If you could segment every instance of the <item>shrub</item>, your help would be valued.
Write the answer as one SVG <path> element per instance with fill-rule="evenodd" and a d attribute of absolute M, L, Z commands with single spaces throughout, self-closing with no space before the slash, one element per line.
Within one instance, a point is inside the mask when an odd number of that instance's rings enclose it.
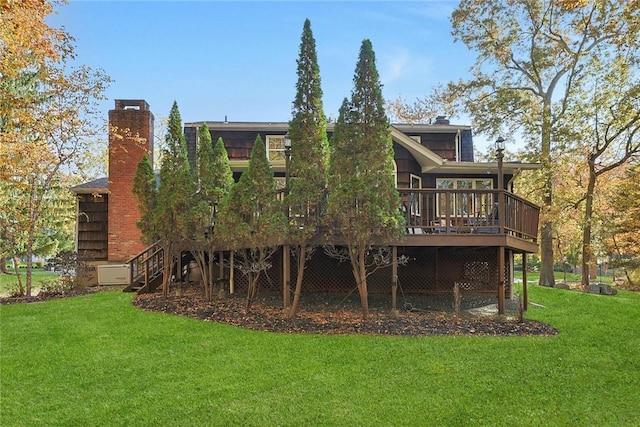
<path fill-rule="evenodd" d="M 42 297 L 63 296 L 82 291 L 84 287 L 78 283 L 77 277 L 67 274 L 63 274 L 56 278 L 49 280 L 43 282 L 40 289 L 38 296 Z"/>

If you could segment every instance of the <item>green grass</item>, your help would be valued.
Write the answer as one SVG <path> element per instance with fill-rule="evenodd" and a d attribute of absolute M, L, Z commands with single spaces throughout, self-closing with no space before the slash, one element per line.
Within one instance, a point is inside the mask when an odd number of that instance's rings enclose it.
<path fill-rule="evenodd" d="M 611 284 L 613 282 L 613 278 L 611 274 L 607 275 L 598 275 L 596 279 L 592 279 L 591 282 L 596 282 L 607 283 Z M 540 275 L 540 272 L 527 272 L 527 283 L 538 283 Z M 566 273 L 566 281 L 579 283 L 581 280 L 581 275 L 572 273 Z M 563 272 L 554 271 L 554 277 L 557 282 L 564 281 L 565 277 Z M 518 279 L 522 279 L 522 271 L 514 271 L 514 277 Z"/>
<path fill-rule="evenodd" d="M 259 332 L 139 310 L 130 305 L 131 293 L 105 292 L 35 304 L 0 306 L 1 425 L 6 426 L 197 426 L 280 426 L 467 425 L 518 426 L 555 425 L 609 426 L 636 425 L 640 417 L 640 335 L 637 328 L 640 317 L 640 295 L 624 292 L 612 297 L 530 286 L 530 300 L 545 307 L 532 307 L 527 317 L 550 322 L 561 331 L 554 337 L 395 337 L 292 335 Z"/>
<path fill-rule="evenodd" d="M 40 287 L 41 283 L 54 278 L 59 277 L 59 273 L 51 272 L 39 269 L 32 269 L 32 294 L 35 295 Z M 9 270 L 11 274 L 0 274 L 0 296 L 5 296 L 15 289 L 17 289 L 17 279 L 13 270 Z M 20 269 L 20 275 L 23 287 L 26 287 L 26 269 Z"/>

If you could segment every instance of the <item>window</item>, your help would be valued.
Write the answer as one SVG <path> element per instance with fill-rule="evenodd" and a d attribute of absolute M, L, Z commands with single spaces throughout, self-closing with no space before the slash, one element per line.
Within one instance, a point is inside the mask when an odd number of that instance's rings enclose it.
<path fill-rule="evenodd" d="M 275 187 L 276 185 L 276 190 L 284 190 L 286 187 L 286 178 L 284 177 L 274 177 Z"/>
<path fill-rule="evenodd" d="M 269 161 L 280 160 L 285 160 L 285 154 L 284 135 L 266 135 L 266 143 L 267 157 Z"/>
<path fill-rule="evenodd" d="M 460 192 L 450 193 L 448 199 L 447 194 L 443 193 L 438 194 L 437 206 L 438 216 L 446 216 L 447 199 L 449 203 L 449 211 L 451 216 L 467 216 L 486 215 L 490 212 L 493 205 L 493 194 L 489 192 L 483 193 L 475 193 L 476 190 L 491 190 L 494 182 L 490 179 L 457 178 L 445 179 L 440 178 L 436 180 L 436 189 L 459 190 L 469 190 L 469 192 Z"/>
<path fill-rule="evenodd" d="M 409 197 L 410 207 L 410 214 L 417 216 L 421 215 L 422 199 L 421 201 L 420 193 L 415 193 L 411 192 Z M 418 189 L 422 188 L 422 178 L 418 176 L 411 174 L 410 177 L 410 189 Z"/>

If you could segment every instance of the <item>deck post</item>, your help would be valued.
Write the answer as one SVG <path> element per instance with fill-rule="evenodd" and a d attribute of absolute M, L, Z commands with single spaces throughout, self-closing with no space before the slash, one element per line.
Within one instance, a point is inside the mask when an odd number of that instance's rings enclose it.
<path fill-rule="evenodd" d="M 290 245 L 282 245 L 283 257 L 283 309 L 289 309 L 291 305 L 290 300 Z"/>
<path fill-rule="evenodd" d="M 235 290 L 234 281 L 234 251 L 230 251 L 230 262 L 229 260 L 230 266 L 230 270 L 229 274 L 230 274 L 229 278 L 230 282 L 230 294 L 234 294 Z"/>
<path fill-rule="evenodd" d="M 397 246 L 392 246 L 392 314 L 396 315 L 399 314 L 397 307 L 397 287 L 398 283 L 397 266 Z"/>
<path fill-rule="evenodd" d="M 221 290 L 226 292 L 224 278 L 224 253 L 223 251 L 219 251 L 219 278 L 221 285 Z M 211 259 L 210 262 L 213 262 L 213 259 Z M 213 268 L 212 270 L 212 276 L 213 274 Z"/>
<path fill-rule="evenodd" d="M 523 288 L 523 310 L 526 311 L 528 310 L 528 298 L 527 275 L 527 253 L 523 253 L 522 256 L 522 266 Z"/>
<path fill-rule="evenodd" d="M 500 246 L 498 249 L 498 312 L 499 315 L 505 315 L 505 285 L 504 281 L 505 273 L 504 275 L 505 265 L 505 252 L 504 247 Z"/>

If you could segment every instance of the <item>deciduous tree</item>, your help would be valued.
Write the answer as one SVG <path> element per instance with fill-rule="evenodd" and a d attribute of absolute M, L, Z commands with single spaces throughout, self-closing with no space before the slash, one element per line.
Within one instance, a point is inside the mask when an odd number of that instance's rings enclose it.
<path fill-rule="evenodd" d="M 593 241 L 594 219 L 598 216 L 597 195 L 602 177 L 611 176 L 611 172 L 623 166 L 629 161 L 640 156 L 640 81 L 637 76 L 637 71 L 628 53 L 636 54 L 633 48 L 622 55 L 615 52 L 602 51 L 589 62 L 590 74 L 599 79 L 585 81 L 576 89 L 583 96 L 576 96 L 571 100 L 567 115 L 565 134 L 574 142 L 565 144 L 565 151 L 571 152 L 575 158 L 583 159 L 586 181 L 576 205 L 582 205 L 582 286 L 585 290 L 589 283 L 589 275 L 594 259 Z M 602 60 L 608 54 L 615 56 L 614 60 Z"/>
<path fill-rule="evenodd" d="M 636 159 L 629 166 L 624 177 L 617 185 L 612 200 L 612 213 L 606 224 L 611 232 L 606 241 L 610 253 L 614 255 L 615 259 L 614 265 L 624 267 L 627 279 L 632 285 L 637 284 L 636 280 L 640 277 L 640 184 L 640 160 Z M 635 270 L 635 276 L 632 275 Z"/>
<path fill-rule="evenodd" d="M 539 156 L 544 172 L 544 182 L 541 248 L 542 263 L 540 285 L 553 285 L 553 223 L 548 211 L 553 201 L 553 150 L 565 141 L 558 130 L 566 116 L 571 100 L 580 94 L 574 89 L 584 81 L 593 78 L 589 63 L 595 55 L 608 54 L 615 51 L 623 54 L 634 49 L 638 45 L 639 2 L 593 1 L 501 0 L 462 0 L 452 15 L 453 35 L 478 55 L 472 70 L 473 78 L 449 84 L 446 91 L 446 98 L 471 114 L 477 131 L 495 135 L 504 131 L 523 136 Z M 608 56 L 600 56 L 606 61 Z"/>
<path fill-rule="evenodd" d="M 97 129 L 96 123 L 97 101 L 101 99 L 109 79 L 104 73 L 82 66 L 72 68 L 70 61 L 74 55 L 73 38 L 62 29 L 53 29 L 44 20 L 60 2 L 37 1 L 5 2 L 1 5 L 0 46 L 2 52 L 0 64 L 0 180 L 14 191 L 13 199 L 0 201 L 1 205 L 23 206 L 24 210 L 8 219 L 10 223 L 0 224 L 4 234 L 10 231 L 24 236 L 25 252 L 27 263 L 26 294 L 31 294 L 31 263 L 35 245 L 42 230 L 48 228 L 46 211 L 52 200 L 51 193 L 64 176 L 79 170 Z"/>

